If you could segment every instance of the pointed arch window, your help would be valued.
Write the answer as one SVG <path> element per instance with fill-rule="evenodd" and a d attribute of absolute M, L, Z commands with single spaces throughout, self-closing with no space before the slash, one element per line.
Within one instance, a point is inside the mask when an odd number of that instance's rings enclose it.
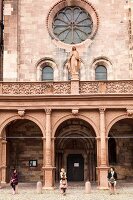
<path fill-rule="evenodd" d="M 95 70 L 95 80 L 107 80 L 107 70 L 105 66 L 103 65 L 98 65 Z"/>
<path fill-rule="evenodd" d="M 53 68 L 49 66 L 46 66 L 42 68 L 42 81 L 53 81 Z"/>

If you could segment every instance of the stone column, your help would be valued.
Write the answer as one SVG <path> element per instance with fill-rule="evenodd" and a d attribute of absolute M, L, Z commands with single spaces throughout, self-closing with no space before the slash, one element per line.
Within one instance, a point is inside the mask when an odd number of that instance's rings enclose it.
<path fill-rule="evenodd" d="M 100 136 L 101 140 L 100 147 L 100 166 L 98 166 L 98 170 L 99 182 L 99 188 L 102 189 L 108 189 L 107 173 L 108 172 L 107 159 L 107 143 L 106 138 L 105 123 L 105 110 L 104 108 L 99 110 L 100 112 Z"/>
<path fill-rule="evenodd" d="M 46 116 L 46 125 L 45 123 L 46 131 L 46 140 L 44 149 L 45 153 L 45 159 L 44 176 L 44 189 L 52 189 L 54 185 L 54 167 L 52 165 L 52 150 L 51 133 L 51 109 L 47 109 L 45 110 Z"/>
<path fill-rule="evenodd" d="M 0 182 L 1 184 L 2 174 L 2 138 L 0 138 Z"/>
<path fill-rule="evenodd" d="M 2 185 L 6 184 L 6 147 L 7 141 L 3 140 L 1 142 L 1 157 L 2 155 L 1 160 L 1 185 L 4 184 Z"/>

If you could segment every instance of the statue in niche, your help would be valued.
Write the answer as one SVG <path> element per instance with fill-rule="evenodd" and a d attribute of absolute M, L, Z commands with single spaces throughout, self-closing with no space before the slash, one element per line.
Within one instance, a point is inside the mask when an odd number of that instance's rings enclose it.
<path fill-rule="evenodd" d="M 71 51 L 67 61 L 66 65 L 70 74 L 73 80 L 74 77 L 78 77 L 80 68 L 80 59 L 78 51 L 77 51 L 75 46 L 73 46 L 72 49 L 72 51 Z"/>

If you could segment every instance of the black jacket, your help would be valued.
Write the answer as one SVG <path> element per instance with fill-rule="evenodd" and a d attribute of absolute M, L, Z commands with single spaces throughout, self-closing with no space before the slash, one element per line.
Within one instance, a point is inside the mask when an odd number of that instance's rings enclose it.
<path fill-rule="evenodd" d="M 112 176 L 111 172 L 108 172 L 108 175 L 107 177 L 109 180 Z M 115 171 L 113 177 L 116 181 L 117 179 L 117 173 Z"/>

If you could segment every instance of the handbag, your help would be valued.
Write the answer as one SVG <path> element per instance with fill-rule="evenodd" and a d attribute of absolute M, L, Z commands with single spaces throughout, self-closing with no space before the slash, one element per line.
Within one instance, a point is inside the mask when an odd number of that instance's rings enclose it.
<path fill-rule="evenodd" d="M 115 180 L 114 177 L 111 177 L 109 180 L 111 184 L 114 184 Z"/>

